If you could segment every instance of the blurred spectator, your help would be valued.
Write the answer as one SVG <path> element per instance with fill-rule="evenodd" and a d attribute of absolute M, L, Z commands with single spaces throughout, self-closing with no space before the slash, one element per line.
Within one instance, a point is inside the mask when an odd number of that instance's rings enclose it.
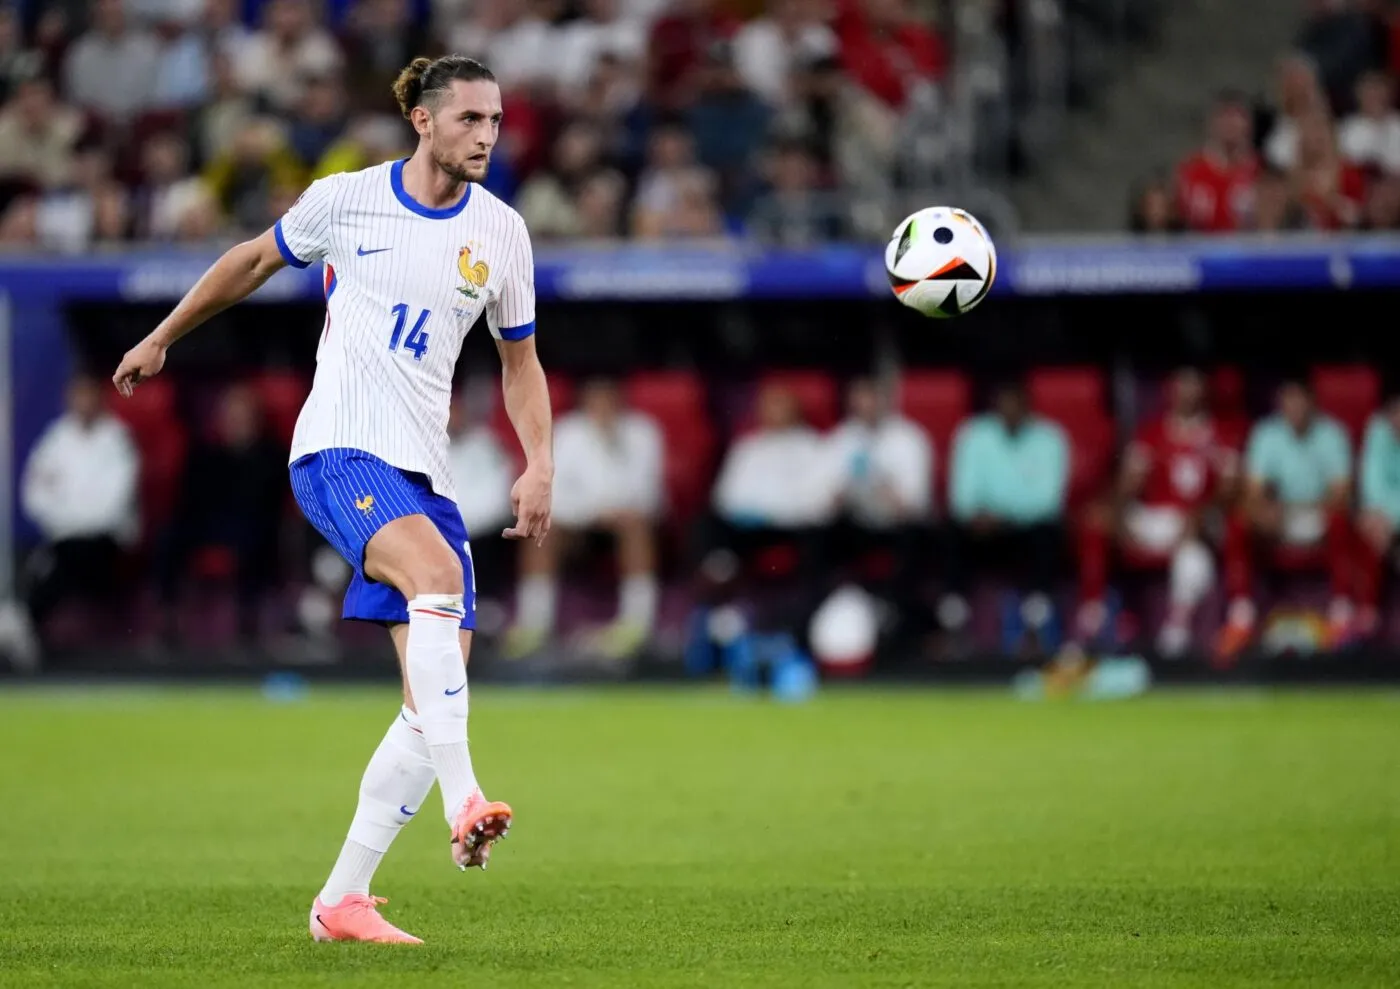
<path fill-rule="evenodd" d="M 1214 516 L 1233 494 L 1238 471 L 1238 454 L 1211 415 L 1204 376 L 1193 368 L 1176 371 L 1167 386 L 1167 408 L 1163 416 L 1145 423 L 1125 452 L 1118 482 L 1117 499 L 1109 526 L 1086 524 L 1081 531 L 1079 560 L 1081 580 L 1080 634 L 1091 641 L 1103 632 L 1107 613 L 1104 600 L 1109 569 L 1109 533 L 1127 555 L 1143 563 L 1161 563 L 1168 570 L 1170 610 L 1157 638 L 1158 651 L 1167 656 L 1181 655 L 1191 644 L 1191 627 L 1197 608 L 1214 586 L 1216 566 L 1210 545 L 1212 532 L 1219 531 Z"/>
<path fill-rule="evenodd" d="M 222 229 L 223 219 L 217 200 L 203 183 L 199 182 L 190 188 L 190 198 L 176 214 L 175 238 L 182 243 L 196 244 L 206 242 L 217 236 Z"/>
<path fill-rule="evenodd" d="M 340 40 L 345 56 L 344 78 L 349 88 L 349 102 L 353 110 L 392 114 L 397 107 L 391 91 L 392 84 L 403 67 L 417 56 L 437 57 L 441 49 L 427 33 L 425 26 L 415 19 L 409 0 L 356 0 L 350 12 L 346 28 Z"/>
<path fill-rule="evenodd" d="M 1313 229 L 1332 230 L 1355 227 L 1360 223 L 1366 191 L 1365 176 L 1359 169 L 1343 161 L 1336 150 L 1334 130 L 1329 117 L 1319 114 L 1299 120 L 1297 162 L 1292 175 L 1294 193 L 1306 218 L 1307 225 Z"/>
<path fill-rule="evenodd" d="M 340 80 L 332 76 L 306 79 L 297 107 L 290 120 L 288 140 L 289 149 L 305 167 L 309 168 L 315 165 L 346 129 L 345 94 Z"/>
<path fill-rule="evenodd" d="M 786 141 L 774 146 L 767 162 L 768 192 L 755 203 L 748 226 L 749 233 L 767 242 L 787 247 L 807 247 L 841 239 L 846 232 L 841 209 L 833 193 L 819 187 L 819 165 L 815 157 L 801 141 Z"/>
<path fill-rule="evenodd" d="M 253 118 L 236 136 L 228 152 L 211 162 L 205 170 L 204 179 L 217 199 L 224 214 L 232 219 L 238 228 L 245 231 L 262 230 L 271 224 L 270 204 L 275 190 L 298 185 L 302 180 L 302 170 L 298 161 L 286 146 L 279 125 L 273 118 Z"/>
<path fill-rule="evenodd" d="M 624 210 L 627 188 L 626 181 L 619 172 L 609 169 L 592 174 L 582 183 L 577 196 L 577 213 L 579 220 L 578 236 L 582 239 L 614 239 L 623 235 Z"/>
<path fill-rule="evenodd" d="M 11 199 L 0 216 L 0 247 L 11 250 L 24 249 L 32 249 L 38 242 L 38 223 L 39 203 L 38 198 L 32 195 L 20 195 Z"/>
<path fill-rule="evenodd" d="M 99 116 L 106 122 L 125 123 L 152 106 L 159 56 L 158 44 L 150 35 L 129 25 L 122 0 L 94 0 L 92 8 L 93 27 L 78 39 L 67 53 L 64 65 L 64 89 L 66 96 L 78 106 Z"/>
<path fill-rule="evenodd" d="M 123 545 L 131 542 L 137 533 L 136 488 L 140 466 L 138 452 L 124 424 L 103 409 L 104 382 L 81 372 L 70 381 L 66 395 L 66 412 L 44 430 L 25 464 L 20 486 L 23 511 L 42 533 L 43 542 L 28 565 L 30 584 L 28 603 L 34 627 L 42 634 L 45 620 L 60 602 L 78 596 L 94 604 L 108 604 L 120 595 L 120 564 Z"/>
<path fill-rule="evenodd" d="M 542 86 L 552 80 L 558 64 L 558 35 L 553 23 L 559 12 L 557 0 L 474 0 L 471 19 L 458 25 L 449 37 L 449 48 L 480 60 L 491 68 L 503 91 L 528 90 Z"/>
<path fill-rule="evenodd" d="M 34 27 L 32 47 L 41 57 L 43 75 L 53 81 L 62 77 L 62 67 L 73 40 L 70 32 L 78 27 L 70 21 L 70 13 L 58 4 L 47 4 L 40 12 Z"/>
<path fill-rule="evenodd" d="M 1341 424 L 1317 410 L 1309 387 L 1301 380 L 1289 380 L 1278 387 L 1277 413 L 1259 422 L 1251 433 L 1245 456 L 1245 489 L 1243 506 L 1228 522 L 1224 550 L 1225 583 L 1230 598 L 1229 613 L 1217 647 L 1222 659 L 1232 659 L 1253 637 L 1256 619 L 1253 585 L 1254 568 L 1272 557 L 1277 548 L 1316 547 L 1323 555 L 1331 581 L 1333 598 L 1329 611 L 1329 636 L 1334 646 L 1345 641 L 1352 629 L 1353 611 L 1351 578 L 1352 546 L 1350 517 L 1351 444 Z"/>
<path fill-rule="evenodd" d="M 46 187 L 60 187 L 70 180 L 74 163 L 74 150 L 84 130 L 82 114 L 57 100 L 51 83 L 43 76 L 33 76 L 18 83 L 10 100 L 0 111 L 0 178 L 25 180 Z"/>
<path fill-rule="evenodd" d="M 1265 134 L 1263 153 L 1268 165 L 1284 171 L 1291 171 L 1297 163 L 1300 125 L 1302 120 L 1318 116 L 1331 117 L 1331 111 L 1316 74 L 1315 66 L 1306 56 L 1292 55 L 1281 60 L 1278 70 L 1278 105 L 1274 109 L 1273 118 Z"/>
<path fill-rule="evenodd" d="M 66 253 L 77 253 L 88 249 L 94 241 L 116 239 L 110 236 L 114 210 L 122 209 L 112 204 L 124 196 L 123 190 L 114 182 L 112 158 L 104 146 L 95 142 L 87 142 L 75 154 L 69 182 L 46 191 L 41 199 L 37 221 L 39 242 L 44 247 Z"/>
<path fill-rule="evenodd" d="M 174 132 L 154 134 L 142 149 L 142 179 L 137 188 L 133 204 L 135 235 L 140 239 L 167 241 L 176 239 L 182 219 L 204 193 L 202 183 L 189 173 L 189 149 L 184 140 Z"/>
<path fill-rule="evenodd" d="M 311 179 L 341 172 L 355 171 L 399 157 L 407 157 L 410 151 L 405 145 L 408 137 L 401 120 L 396 118 L 363 116 L 352 120 L 343 136 L 325 152 L 312 171 Z M 497 168 L 493 155 L 492 170 Z"/>
<path fill-rule="evenodd" d="M 1013 652 L 1023 630 L 1043 640 L 1054 617 L 1050 596 L 1062 571 L 1065 499 L 1069 470 L 1068 440 L 1058 425 L 1031 414 L 1024 386 L 1018 380 L 997 384 L 992 395 L 992 411 L 968 420 L 958 429 L 953 442 L 949 482 L 950 521 L 945 562 L 948 592 L 938 606 L 941 624 L 952 633 L 961 633 L 972 614 L 966 598 L 975 572 L 992 570 L 1013 575 L 1021 595 L 1018 621 L 1004 622 L 1003 637 L 1007 650 Z"/>
<path fill-rule="evenodd" d="M 514 466 L 496 433 L 489 426 L 489 399 L 494 382 L 485 381 L 464 388 L 458 400 L 453 403 L 448 424 L 449 445 L 448 458 L 456 491 L 456 501 L 470 538 L 472 567 L 471 584 L 481 595 L 492 589 L 498 592 L 504 589 L 509 568 L 508 552 L 514 552 L 501 533 L 512 524 L 510 492 L 515 479 Z"/>
<path fill-rule="evenodd" d="M 1362 218 L 1362 228 L 1375 231 L 1393 231 L 1400 230 L 1400 177 L 1383 177 L 1373 181 L 1369 188 Z"/>
<path fill-rule="evenodd" d="M 824 567 L 847 565 L 874 550 L 890 553 L 893 564 L 878 590 L 886 597 L 896 602 L 902 615 L 910 617 L 919 609 L 920 574 L 928 567 L 928 527 L 931 521 L 934 456 L 930 438 L 922 427 L 895 412 L 889 390 L 867 377 L 851 382 L 847 395 L 848 418 L 828 437 L 832 490 L 839 518 L 830 531 L 823 559 Z"/>
<path fill-rule="evenodd" d="M 1358 525 L 1361 555 L 1359 562 L 1357 597 L 1361 608 L 1359 623 L 1363 630 L 1374 629 L 1378 624 L 1378 612 L 1382 591 L 1390 582 L 1395 569 L 1396 534 L 1400 525 L 1400 393 L 1391 390 L 1382 407 L 1368 424 L 1363 445 L 1359 470 L 1359 510 Z"/>
<path fill-rule="evenodd" d="M 627 64 L 640 64 L 646 56 L 647 26 L 641 18 L 626 15 L 620 0 L 584 0 L 582 16 L 564 26 L 559 33 L 555 74 L 561 93 L 584 88 L 593 77 L 601 58 L 607 55 Z"/>
<path fill-rule="evenodd" d="M 555 142 L 551 165 L 548 169 L 537 172 L 521 188 L 516 205 L 533 237 L 540 240 L 573 238 L 580 235 L 581 221 L 578 205 L 579 192 L 585 181 L 599 169 L 602 157 L 601 135 L 592 124 L 579 121 L 567 126 Z"/>
<path fill-rule="evenodd" d="M 757 96 L 745 89 L 733 63 L 731 47 L 726 43 L 715 43 L 706 54 L 700 67 L 694 73 L 696 97 L 686 116 L 699 160 L 721 178 L 721 199 L 729 210 L 752 191 L 750 187 L 754 160 L 766 136 L 770 112 Z"/>
<path fill-rule="evenodd" d="M 239 63 L 255 35 L 240 19 L 241 10 L 239 0 L 205 0 L 198 25 L 205 39 L 208 54 L 211 59 L 221 56 L 228 58 L 234 66 Z"/>
<path fill-rule="evenodd" d="M 578 410 L 561 418 L 555 436 L 555 486 L 550 538 L 542 543 L 527 541 L 521 544 L 518 622 L 508 638 L 508 652 L 519 655 L 533 651 L 554 631 L 558 577 L 564 557 L 584 534 L 604 534 L 616 541 L 620 578 L 618 619 L 600 634 L 597 645 L 603 655 L 628 657 L 645 644 L 654 626 L 658 600 L 655 528 L 662 505 L 664 456 L 660 430 L 650 416 L 627 408 L 618 385 L 601 378 L 585 384 Z"/>
<path fill-rule="evenodd" d="M 236 54 L 234 67 L 240 88 L 264 101 L 272 110 L 290 112 L 299 101 L 305 81 L 339 72 L 342 67 L 342 54 L 331 35 L 314 21 L 310 0 L 268 0 L 262 9 L 263 26 Z"/>
<path fill-rule="evenodd" d="M 1307 218 L 1295 194 L 1288 176 L 1272 168 L 1266 168 L 1261 171 L 1256 186 L 1254 214 L 1250 229 L 1268 233 L 1303 230 L 1307 224 Z"/>
<path fill-rule="evenodd" d="M 211 59 L 211 86 L 210 99 L 199 107 L 192 122 L 192 137 L 194 156 L 200 164 L 208 163 L 227 153 L 232 146 L 236 136 L 254 117 L 253 100 L 240 87 L 235 74 L 235 62 L 227 52 L 216 50 Z"/>
<path fill-rule="evenodd" d="M 1383 64 L 1385 43 L 1380 24 L 1365 11 L 1358 0 L 1310 0 L 1311 15 L 1298 36 L 1298 47 L 1313 59 L 1332 107 L 1339 109 L 1349 108 L 1356 79 L 1360 74 Z"/>
<path fill-rule="evenodd" d="M 1247 225 L 1253 208 L 1254 187 L 1259 173 L 1259 161 L 1253 147 L 1253 123 L 1248 104 L 1241 93 L 1227 92 L 1217 97 L 1211 118 L 1207 141 L 1200 151 L 1189 157 L 1178 166 L 1176 178 L 1178 211 L 1187 229 L 1202 232 L 1223 232 L 1239 230 Z"/>
<path fill-rule="evenodd" d="M 839 39 L 842 64 L 856 83 L 892 108 L 904 108 L 918 87 L 931 85 L 941 80 L 947 65 L 947 54 L 941 38 L 932 28 L 920 22 L 907 0 L 837 0 L 840 11 L 835 25 Z"/>
<path fill-rule="evenodd" d="M 1184 228 L 1177 210 L 1170 183 L 1161 179 L 1154 179 L 1140 185 L 1134 190 L 1130 212 L 1130 229 L 1136 233 L 1178 233 Z"/>
<path fill-rule="evenodd" d="M 278 541 L 286 488 L 286 458 L 284 448 L 268 433 L 255 392 L 237 383 L 223 391 L 209 438 L 195 441 L 186 465 L 179 503 L 164 539 L 160 570 L 161 597 L 165 608 L 165 639 L 168 644 L 177 637 L 180 590 L 192 565 L 205 565 L 200 558 L 204 551 L 215 550 L 228 560 L 237 585 L 241 636 L 249 643 L 257 634 L 259 601 L 276 579 Z"/>
<path fill-rule="evenodd" d="M 199 11 L 178 12 L 171 10 L 158 19 L 155 25 L 158 53 L 150 105 L 156 108 L 192 109 L 205 101 L 209 93 L 210 79 L 209 48 L 205 33 L 196 26 L 193 19 Z"/>
<path fill-rule="evenodd" d="M 651 133 L 647 166 L 640 176 L 632 220 L 633 236 L 645 239 L 676 237 L 710 236 L 720 233 L 720 225 L 715 199 L 716 183 L 712 174 L 694 162 L 694 141 L 688 131 L 678 123 L 662 123 Z"/>
<path fill-rule="evenodd" d="M 647 87 L 652 103 L 664 111 L 676 111 L 689 104 L 695 97 L 698 84 L 697 74 L 702 70 L 705 57 L 713 44 L 731 39 L 742 25 L 740 21 L 722 9 L 717 0 L 673 0 L 667 11 L 653 26 L 648 43 L 648 74 Z"/>
<path fill-rule="evenodd" d="M 11 5 L 2 5 L 0 9 L 0 105 L 9 100 L 13 86 L 19 78 L 38 74 L 41 69 L 38 57 L 24 49 L 22 27 L 17 9 Z"/>
<path fill-rule="evenodd" d="M 1338 145 L 1341 155 L 1349 162 L 1364 169 L 1400 176 L 1400 111 L 1396 110 L 1394 80 L 1382 71 L 1363 75 L 1357 85 L 1357 111 L 1342 122 L 1338 132 Z"/>
<path fill-rule="evenodd" d="M 793 75 L 800 64 L 820 58 L 828 58 L 837 54 L 838 42 L 834 32 L 822 21 L 820 0 L 768 0 L 766 16 L 749 21 L 738 33 L 734 41 L 736 67 L 744 85 L 773 107 L 784 107 L 799 98 L 800 92 L 793 84 Z"/>

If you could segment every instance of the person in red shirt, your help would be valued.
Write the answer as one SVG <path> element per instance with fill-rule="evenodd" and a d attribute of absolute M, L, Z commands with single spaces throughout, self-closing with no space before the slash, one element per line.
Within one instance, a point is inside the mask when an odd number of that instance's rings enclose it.
<path fill-rule="evenodd" d="M 1291 179 L 1295 197 L 1300 204 L 1308 226 L 1313 229 L 1326 230 L 1350 229 L 1360 225 L 1367 189 L 1365 174 L 1361 169 L 1342 160 L 1337 149 L 1331 118 L 1319 113 L 1302 118 L 1298 124 L 1298 157 Z"/>
<path fill-rule="evenodd" d="M 1235 441 L 1210 413 L 1204 376 L 1192 367 L 1178 370 L 1167 383 L 1167 409 L 1163 415 L 1144 424 L 1125 452 L 1114 505 L 1107 519 L 1085 525 L 1081 535 L 1081 631 L 1093 634 L 1096 617 L 1101 624 L 1111 545 L 1115 540 L 1121 553 L 1141 566 L 1165 566 L 1169 572 L 1170 611 L 1159 632 L 1157 646 L 1164 655 L 1178 655 L 1190 645 L 1190 630 L 1196 607 L 1215 584 L 1215 562 L 1208 544 L 1209 516 L 1233 491 L 1238 472 L 1238 454 Z"/>
<path fill-rule="evenodd" d="M 892 108 L 902 108 L 914 88 L 921 82 L 935 83 L 943 77 L 947 64 L 947 53 L 942 39 L 934 30 L 918 21 L 909 8 L 908 0 L 843 0 L 833 26 L 840 43 L 840 59 L 843 67 L 858 84 Z"/>
<path fill-rule="evenodd" d="M 723 10 L 715 0 L 673 0 L 668 13 L 653 24 L 648 43 L 648 88 L 655 105 L 665 110 L 675 110 L 687 106 L 695 97 L 698 72 L 703 68 L 704 57 L 716 43 L 731 40 L 742 25 L 740 19 Z"/>
<path fill-rule="evenodd" d="M 1218 97 L 1212 114 L 1207 142 L 1202 148 L 1179 165 L 1176 176 L 1178 211 L 1188 230 L 1213 233 L 1235 231 L 1245 227 L 1252 213 L 1254 188 L 1261 166 L 1253 144 L 1253 119 L 1247 99 L 1240 93 L 1226 92 Z"/>

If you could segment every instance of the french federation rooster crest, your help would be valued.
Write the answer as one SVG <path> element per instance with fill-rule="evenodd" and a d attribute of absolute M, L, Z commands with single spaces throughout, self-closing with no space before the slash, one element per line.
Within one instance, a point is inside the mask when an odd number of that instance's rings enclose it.
<path fill-rule="evenodd" d="M 464 247 L 459 250 L 458 265 L 459 272 L 466 283 L 458 289 L 463 295 L 474 300 L 478 298 L 480 289 L 484 288 L 489 276 L 489 265 L 484 261 L 477 261 L 473 264 L 471 260 L 472 251 L 470 247 Z"/>

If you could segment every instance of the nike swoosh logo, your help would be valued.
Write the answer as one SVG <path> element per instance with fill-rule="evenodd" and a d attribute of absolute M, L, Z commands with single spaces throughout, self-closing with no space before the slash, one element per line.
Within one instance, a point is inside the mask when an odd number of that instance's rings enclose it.
<path fill-rule="evenodd" d="M 455 689 L 443 691 L 445 695 L 450 696 L 456 695 L 466 688 L 467 684 L 465 681 L 462 685 Z"/>
<path fill-rule="evenodd" d="M 377 253 L 380 253 L 391 250 L 393 248 L 388 248 L 365 250 L 362 245 L 357 247 L 357 255 L 361 257 Z"/>
<path fill-rule="evenodd" d="M 402 804 L 399 810 L 402 815 L 407 817 L 411 817 L 415 815 L 417 811 L 410 811 Z"/>

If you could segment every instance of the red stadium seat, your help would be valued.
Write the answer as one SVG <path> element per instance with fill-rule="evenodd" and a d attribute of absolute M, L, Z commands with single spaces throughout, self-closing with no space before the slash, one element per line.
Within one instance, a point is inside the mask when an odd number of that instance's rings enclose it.
<path fill-rule="evenodd" d="M 636 373 L 625 383 L 625 397 L 630 406 L 655 418 L 662 432 L 665 446 L 665 486 L 670 521 L 683 523 L 691 519 L 707 501 L 713 472 L 716 441 L 708 407 L 705 387 L 699 376 L 687 371 L 661 371 Z"/>
<path fill-rule="evenodd" d="M 903 373 L 899 385 L 898 406 L 902 414 L 925 429 L 931 438 L 935 452 L 934 462 L 935 492 L 943 487 L 937 483 L 938 477 L 946 477 L 952 438 L 958 427 L 968 416 L 972 407 L 972 390 L 968 379 L 960 372 L 952 370 L 917 370 Z"/>
<path fill-rule="evenodd" d="M 310 384 L 303 376 L 291 371 L 264 371 L 251 380 L 250 384 L 262 405 L 270 429 L 283 445 L 289 448 L 298 416 L 310 389 Z"/>
<path fill-rule="evenodd" d="M 1095 367 L 1040 368 L 1030 374 L 1027 384 L 1031 407 L 1038 414 L 1055 421 L 1066 431 L 1071 449 L 1071 472 L 1068 501 L 1072 508 L 1100 493 L 1108 478 L 1114 454 L 1116 428 L 1106 409 L 1106 386 L 1103 373 Z"/>
<path fill-rule="evenodd" d="M 1369 365 L 1329 365 L 1315 367 L 1312 372 L 1311 382 L 1319 409 L 1342 422 L 1355 444 L 1359 442 L 1370 418 L 1381 405 L 1381 386 L 1379 374 Z"/>
<path fill-rule="evenodd" d="M 769 372 L 758 379 L 755 392 L 770 384 L 782 384 L 794 392 L 806 422 L 818 430 L 827 430 L 834 426 L 840 418 L 840 399 L 838 386 L 832 375 L 821 371 L 789 370 Z M 749 428 L 753 425 L 754 418 L 752 408 L 744 420 Z"/>
<path fill-rule="evenodd" d="M 187 431 L 178 412 L 176 391 L 169 378 L 157 378 L 141 384 L 127 400 L 113 394 L 110 404 L 111 411 L 128 425 L 141 456 L 140 501 L 143 539 L 148 541 L 158 533 L 172 515 L 179 492 L 187 449 Z"/>

